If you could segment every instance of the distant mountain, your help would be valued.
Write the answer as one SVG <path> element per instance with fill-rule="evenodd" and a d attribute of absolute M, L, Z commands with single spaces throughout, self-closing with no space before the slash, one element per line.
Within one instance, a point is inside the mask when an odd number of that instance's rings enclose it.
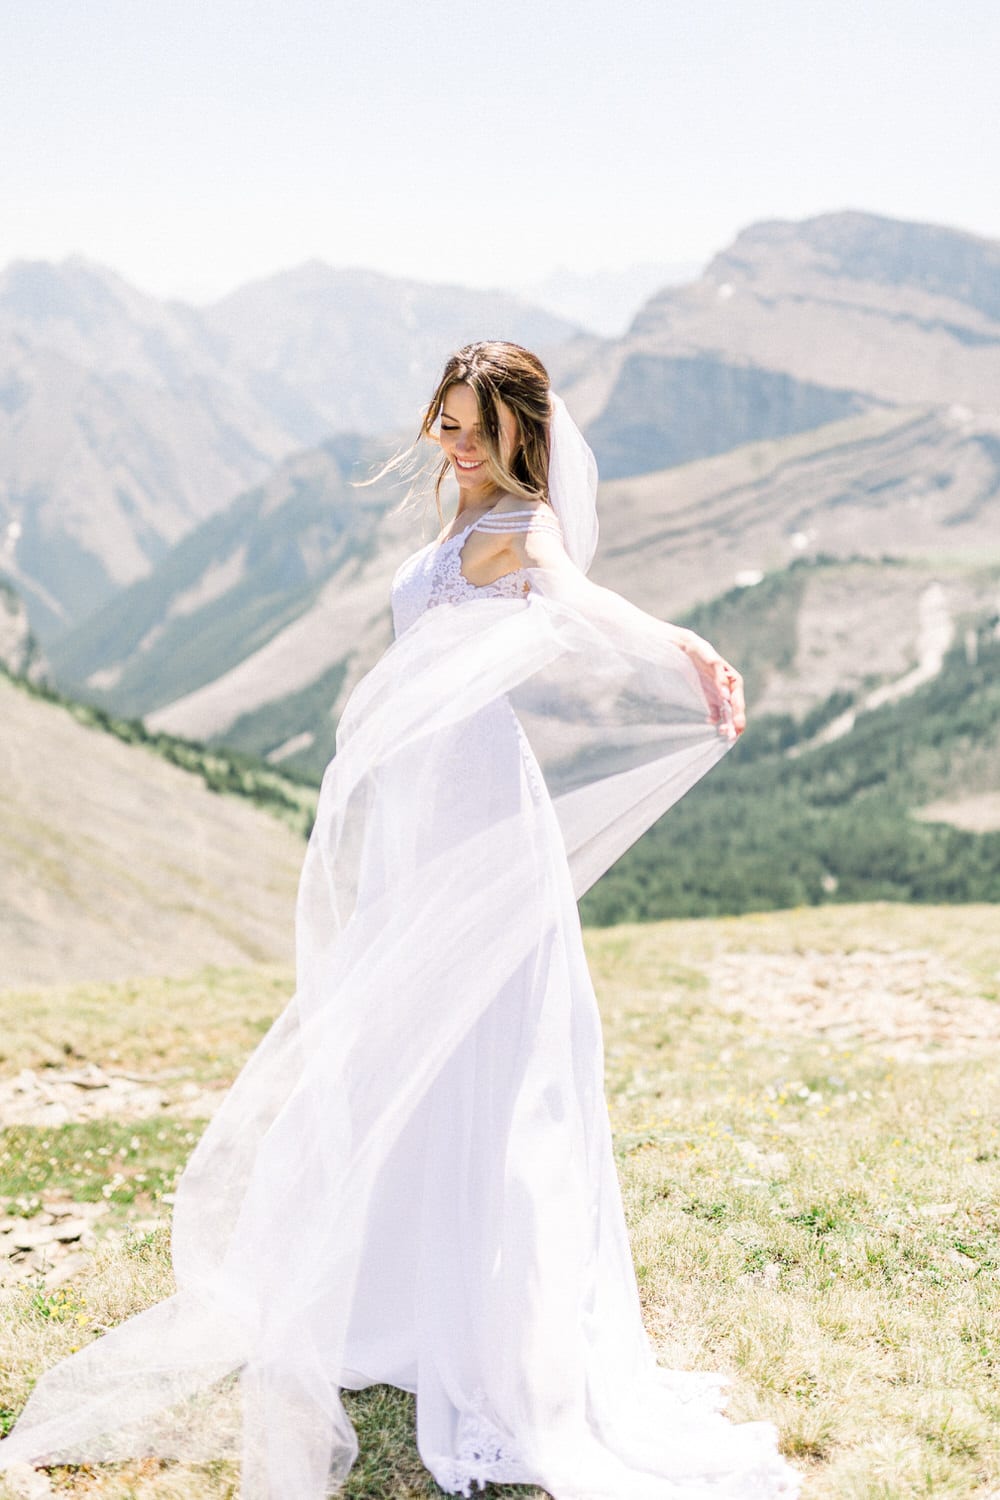
<path fill-rule="evenodd" d="M 59 266 L 15 261 L 0 277 L 0 533 L 5 539 L 1 565 L 24 595 L 35 627 L 46 639 L 85 615 L 121 585 L 141 576 L 194 524 L 269 470 L 294 439 L 244 388 L 208 345 L 194 315 L 143 296 L 109 271 L 75 257 Z"/>
<path fill-rule="evenodd" d="M 653 613 L 674 618 L 731 588 L 816 557 L 905 559 L 958 573 L 997 561 L 1000 544 L 1000 416 L 991 408 L 996 322 L 990 291 L 998 247 L 960 233 L 842 213 L 794 225 L 759 225 L 745 232 L 692 287 L 667 289 L 650 302 L 623 339 L 571 338 L 549 360 L 556 382 L 596 447 L 605 480 L 601 496 L 602 535 L 594 575 Z M 195 532 L 147 578 L 50 649 L 60 679 L 174 733 L 231 741 L 307 772 L 323 769 L 344 696 L 391 638 L 388 585 L 399 559 L 429 537 L 412 518 L 390 517 L 393 492 L 350 489 L 361 440 L 344 438 L 288 459 L 270 480 Z M 850 632 L 856 614 L 846 576 L 802 593 L 802 615 L 785 613 L 792 667 L 756 687 L 762 706 L 805 714 L 828 694 L 858 683 Z M 270 326 L 271 332 L 231 348 L 234 363 L 270 360 L 279 373 L 296 357 L 315 375 L 318 346 L 296 314 L 268 321 L 267 306 L 297 306 L 295 288 L 327 286 L 327 268 L 310 266 L 251 288 L 238 327 Z M 865 635 L 865 669 L 876 682 L 893 679 L 917 638 L 921 593 L 935 581 L 919 570 L 878 581 L 882 627 Z M 929 404 L 927 366 L 946 349 Z M 821 630 L 828 611 L 837 643 L 827 649 Z M 796 631 L 810 648 L 796 658 Z M 953 613 L 966 607 L 957 594 L 947 604 Z M 986 607 L 973 585 L 970 608 Z"/>
<path fill-rule="evenodd" d="M 800 223 L 776 221 L 751 226 L 710 263 L 702 279 L 688 288 L 665 291 L 648 303 L 634 329 L 637 340 L 672 351 L 719 352 L 806 380 L 865 393 L 895 403 L 965 403 L 975 409 L 997 408 L 1000 388 L 1000 243 L 941 226 L 907 222 L 856 212 L 826 214 Z"/>
<path fill-rule="evenodd" d="M 919 411 L 879 411 L 775 442 L 759 443 L 671 470 L 606 484 L 598 497 L 603 533 L 592 576 L 658 617 L 675 619 L 741 583 L 749 614 L 729 611 L 725 640 L 752 677 L 755 706 L 803 715 L 837 689 L 892 679 L 918 662 L 920 598 L 941 574 L 954 620 L 988 608 L 993 584 L 970 576 L 1000 562 L 1000 440 L 988 420 Z M 353 450 L 332 443 L 285 464 L 275 479 L 193 533 L 145 582 L 119 597 L 51 652 L 58 677 L 121 712 L 146 714 L 151 726 L 198 738 L 217 738 L 315 775 L 332 753 L 336 721 L 349 689 L 392 639 L 387 592 L 396 565 L 437 530 L 436 520 L 390 514 L 398 489 L 351 490 Z M 839 571 L 793 572 L 767 627 L 748 631 L 755 606 L 773 598 L 773 584 L 749 585 L 768 574 L 784 579 L 789 564 L 822 558 L 882 560 L 887 555 L 913 562 L 873 573 L 853 563 Z"/>
<path fill-rule="evenodd" d="M 355 658 L 367 665 L 391 638 L 385 571 L 395 553 L 405 550 L 416 521 L 389 514 L 403 493 L 399 478 L 356 489 L 351 482 L 368 474 L 378 448 L 360 438 L 341 438 L 285 461 L 266 484 L 256 488 L 188 535 L 146 580 L 122 593 L 52 648 L 57 676 L 120 714 L 139 715 L 172 703 L 184 703 L 185 733 L 205 738 L 218 728 L 220 700 L 231 706 L 221 719 L 227 727 L 239 715 L 251 731 L 254 712 L 307 688 L 317 697 L 332 671 L 338 683 L 319 704 L 308 726 L 322 736 L 326 760 L 332 752 L 335 721 L 324 714 L 340 699 L 339 687 L 358 674 L 348 669 Z M 246 748 L 270 752 L 279 742 L 273 739 L 262 745 L 252 732 L 235 737 Z"/>
<path fill-rule="evenodd" d="M 600 567 L 629 580 L 629 596 L 652 613 L 670 612 L 707 599 L 736 583 L 783 569 L 795 559 L 821 556 L 924 560 L 947 569 L 1000 561 L 1000 423 L 994 417 L 950 410 L 911 408 L 878 411 L 772 442 L 756 443 L 664 472 L 608 482 L 601 491 L 602 542 L 599 553 Z"/>
<path fill-rule="evenodd" d="M 518 290 L 526 300 L 604 337 L 616 338 L 625 334 L 633 319 L 650 297 L 669 285 L 688 283 L 696 278 L 701 267 L 696 263 L 664 262 L 636 263 L 620 269 L 587 273 L 575 272 L 566 267 L 558 267 L 541 279 L 524 284 Z"/>
<path fill-rule="evenodd" d="M 594 349 L 583 367 L 570 354 L 556 363 L 608 478 L 637 474 L 732 448 L 743 441 L 787 435 L 850 414 L 887 405 L 961 405 L 980 412 L 1000 409 L 1000 244 L 953 230 L 846 211 L 800 222 L 771 222 L 750 226 L 690 286 L 666 288 L 648 302 L 623 338 Z"/>
<path fill-rule="evenodd" d="M 295 421 L 303 442 L 313 443 L 335 431 L 351 430 L 371 434 L 401 429 L 411 438 L 417 431 L 423 407 L 449 354 L 465 343 L 484 338 L 512 339 L 545 354 L 581 333 L 580 326 L 508 293 L 399 279 L 361 269 L 337 269 L 315 259 L 294 268 L 250 283 L 200 311 L 202 322 L 263 404 Z"/>
<path fill-rule="evenodd" d="M 120 587 L 142 578 L 187 532 L 270 472 L 278 460 L 337 431 L 415 429 L 420 406 L 452 346 L 478 336 L 510 337 L 543 349 L 574 337 L 577 329 L 508 295 L 439 287 L 325 267 L 316 262 L 244 288 L 207 308 L 149 298 L 105 267 L 75 255 L 60 264 L 17 261 L 0 274 L 0 565 L 25 598 L 33 625 L 46 642 L 94 611 Z"/>
<path fill-rule="evenodd" d="M 829 739 L 850 731 L 858 714 L 908 695 L 938 674 L 949 651 L 963 647 L 970 631 L 991 630 L 1000 616 L 1000 554 L 992 562 L 942 565 L 940 559 L 824 558 L 804 560 L 765 576 L 758 584 L 740 586 L 687 612 L 684 620 L 742 668 L 754 720 L 768 714 L 788 716 L 798 724 L 813 723 L 813 733 Z"/>
<path fill-rule="evenodd" d="M 0 276 L 0 565 L 25 598 L 33 626 L 46 643 L 97 609 L 118 587 L 142 578 L 190 530 L 268 474 L 278 461 L 339 431 L 411 433 L 442 359 L 455 345 L 477 335 L 509 337 L 538 348 L 591 440 L 606 480 L 653 472 L 764 439 L 777 439 L 866 412 L 917 404 L 994 411 L 1000 389 L 1000 246 L 954 230 L 842 212 L 798 223 L 763 223 L 748 228 L 690 286 L 667 286 L 649 300 L 620 339 L 600 339 L 508 295 L 417 283 L 311 262 L 253 283 L 201 309 L 144 296 L 105 268 L 76 256 L 59 265 L 17 261 Z"/>

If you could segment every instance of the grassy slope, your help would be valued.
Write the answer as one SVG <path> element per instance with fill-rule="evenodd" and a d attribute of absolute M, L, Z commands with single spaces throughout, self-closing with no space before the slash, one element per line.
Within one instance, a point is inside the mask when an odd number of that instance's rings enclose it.
<path fill-rule="evenodd" d="M 136 744 L 199 777 L 210 790 L 244 798 L 274 814 L 298 832 L 307 833 L 312 823 L 317 795 L 312 783 L 287 766 L 273 767 L 252 754 L 225 746 L 209 746 L 162 732 L 149 732 L 141 720 L 115 715 L 98 706 L 75 699 L 47 685 L 32 682 L 22 676 L 14 676 L 0 666 L 0 678 L 34 698 L 64 707 L 79 723 L 104 732 L 128 744 Z"/>
<path fill-rule="evenodd" d="M 267 768 L 167 739 L 151 745 L 139 727 L 119 722 L 114 733 L 100 732 L 99 711 L 46 701 L 46 693 L 0 676 L 0 719 L 4 724 L 0 786 L 0 986 L 182 971 L 200 963 L 236 964 L 284 959 L 291 951 L 295 893 L 303 858 L 302 834 L 309 821 L 316 794 Z M 266 816 L 252 800 L 278 816 Z"/>
<path fill-rule="evenodd" d="M 589 931 L 585 941 L 605 1020 L 608 1095 L 646 1323 L 664 1362 L 728 1371 L 734 1378 L 731 1415 L 777 1422 L 784 1450 L 807 1472 L 807 1500 L 987 1496 L 1000 1482 L 996 1380 L 1000 1329 L 999 1096 L 991 1050 L 959 1037 L 966 1006 L 993 1015 L 1000 996 L 995 912 L 987 908 L 912 909 L 877 905 Z M 178 1071 L 209 1084 L 232 1074 L 291 988 L 272 970 L 211 972 L 188 981 L 45 992 L 31 996 L 40 1024 L 26 1026 L 24 997 L 2 1000 L 7 1073 L 61 1053 L 68 1038 L 84 1057 Z M 36 1370 L 170 1289 L 166 1233 L 161 1231 L 101 1249 L 92 1271 L 50 1295 L 32 1285 L 3 1295 L 0 1325 L 0 1406 L 10 1423 Z M 951 1016 L 957 1037 L 890 1036 L 877 1014 L 866 1017 L 866 1034 L 820 1027 L 769 1004 L 766 979 L 776 964 L 794 990 L 803 963 L 832 976 L 861 958 L 891 986 L 898 965 L 921 963 L 936 1015 Z M 385 1387 L 349 1398 L 363 1451 L 344 1494 L 352 1500 L 422 1500 L 437 1493 L 414 1451 L 412 1399 Z M 25 1209 L 56 1186 L 93 1197 L 100 1160 L 82 1157 L 101 1133 L 115 1147 L 124 1130 L 94 1125 L 14 1132 L 0 1148 L 0 1206 Z M 52 1476 L 66 1495 L 218 1500 L 235 1495 L 235 1472 L 223 1463 L 196 1472 L 146 1461 L 100 1472 L 59 1470 Z M 200 1126 L 129 1129 L 125 1156 L 113 1156 L 117 1216 L 153 1211 Z M 747 1008 L 720 1004 L 719 963 L 764 977 Z M 824 1003 L 843 999 L 833 982 Z M 903 984 L 899 1004 L 917 1004 Z"/>

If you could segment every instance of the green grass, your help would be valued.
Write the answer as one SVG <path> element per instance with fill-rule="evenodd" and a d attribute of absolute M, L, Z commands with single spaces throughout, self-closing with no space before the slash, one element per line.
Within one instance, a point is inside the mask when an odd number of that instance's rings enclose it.
<path fill-rule="evenodd" d="M 197 1140 L 203 1126 L 167 1117 L 129 1122 L 101 1120 L 67 1124 L 54 1128 L 14 1126 L 0 1132 L 0 1213 L 30 1217 L 39 1209 L 44 1194 L 66 1193 L 77 1202 L 103 1202 L 120 1207 L 142 1204 L 151 1208 L 175 1186 L 176 1178 Z"/>
<path fill-rule="evenodd" d="M 221 1086 L 229 1082 L 292 992 L 293 976 L 278 967 L 262 967 L 249 971 L 209 967 L 192 976 L 136 979 L 112 984 L 88 983 L 0 992 L 0 1064 L 7 1075 L 26 1067 L 76 1066 L 86 1061 L 154 1077 L 167 1094 L 189 1083 Z"/>
<path fill-rule="evenodd" d="M 644 1315 L 661 1360 L 672 1365 L 724 1370 L 732 1376 L 731 1416 L 776 1422 L 783 1449 L 804 1471 L 807 1500 L 985 1499 L 1000 1486 L 1000 1091 L 994 1055 L 971 1045 L 825 1035 L 759 998 L 744 1009 L 719 1007 L 710 980 L 712 964 L 738 955 L 747 963 L 835 963 L 846 952 L 925 954 L 963 977 L 980 1003 L 999 1003 L 1000 945 L 995 907 L 919 908 L 878 904 L 591 930 L 584 935 L 604 1018 L 608 1099 Z M 38 1369 L 171 1289 L 166 1234 L 161 1232 L 100 1249 L 92 1272 L 54 1296 L 29 1285 L 5 1295 L 0 1316 L 0 1421 L 11 1421 Z M 152 1048 L 174 1065 L 234 1068 L 281 999 L 279 976 L 247 972 L 174 983 L 171 1004 L 143 1007 L 127 986 L 107 987 L 99 1015 L 97 987 L 85 987 L 92 1016 L 81 1032 L 95 1059 Z M 199 1126 L 156 1123 L 17 1132 L 28 1176 L 0 1178 L 30 1200 L 50 1187 L 93 1195 L 121 1174 L 125 1194 L 139 1171 L 166 1183 Z M 413 1398 L 387 1387 L 346 1397 L 362 1450 L 344 1493 L 348 1500 L 421 1500 L 438 1494 L 415 1453 Z M 236 1495 L 235 1469 L 223 1463 L 194 1470 L 146 1462 L 51 1472 L 57 1494 L 213 1500 Z M 103 1133 L 110 1150 L 99 1162 L 100 1182 L 80 1174 L 82 1144 Z M 46 1013 L 51 1031 L 72 1025 L 74 991 L 61 991 Z M 26 1030 L 8 1056 L 8 1072 L 35 1056 Z M 185 1014 L 216 1051 L 181 1035 Z M 496 1486 L 496 1496 L 539 1493 Z"/>

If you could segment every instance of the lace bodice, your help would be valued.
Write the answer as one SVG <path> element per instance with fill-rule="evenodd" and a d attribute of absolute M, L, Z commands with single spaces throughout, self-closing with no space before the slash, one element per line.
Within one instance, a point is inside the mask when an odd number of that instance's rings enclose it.
<path fill-rule="evenodd" d="M 530 509 L 502 512 L 488 512 L 440 543 L 432 542 L 405 559 L 396 572 L 391 588 L 394 630 L 397 637 L 412 625 L 426 609 L 442 604 L 455 604 L 469 598 L 496 597 L 510 598 L 523 596 L 531 590 L 525 569 L 516 569 L 487 584 L 475 585 L 463 576 L 461 564 L 462 548 L 467 537 L 474 530 L 495 534 L 544 530 L 561 537 L 561 530 L 554 514 L 546 505 Z"/>

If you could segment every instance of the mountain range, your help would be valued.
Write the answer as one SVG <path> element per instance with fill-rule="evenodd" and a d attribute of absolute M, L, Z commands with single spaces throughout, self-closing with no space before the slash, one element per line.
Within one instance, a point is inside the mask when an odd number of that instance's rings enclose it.
<path fill-rule="evenodd" d="M 686 286 L 665 288 L 642 308 L 625 337 L 589 351 L 584 367 L 567 366 L 575 415 L 586 427 L 606 478 L 650 471 L 733 447 L 748 439 L 786 435 L 856 411 L 886 406 L 958 406 L 995 416 L 1000 410 L 1000 244 L 948 229 L 846 211 L 798 223 L 772 222 L 751 226 L 709 264 L 702 277 Z"/>
<path fill-rule="evenodd" d="M 953 617 L 994 602 L 991 568 L 1000 567 L 1000 443 L 985 420 L 919 408 L 878 411 L 657 473 L 607 483 L 600 496 L 603 533 L 592 576 L 654 614 L 675 619 L 733 587 L 749 611 L 766 593 L 750 586 L 765 574 L 783 577 L 790 564 L 840 559 L 844 581 L 834 586 L 837 569 L 800 569 L 782 608 L 781 671 L 764 678 L 762 662 L 748 664 L 755 708 L 804 713 L 838 686 L 891 677 L 918 661 L 919 599 L 942 559 Z M 117 712 L 146 716 L 151 727 L 281 757 L 285 746 L 299 769 L 321 770 L 332 751 L 334 728 L 347 692 L 391 639 L 388 587 L 399 560 L 437 530 L 436 517 L 394 512 L 400 495 L 390 484 L 352 490 L 350 476 L 365 473 L 358 445 L 332 443 L 285 462 L 270 480 L 190 535 L 148 579 L 126 591 L 49 651 L 57 676 Z M 859 596 L 853 593 L 849 560 L 896 558 Z M 735 660 L 746 661 L 748 650 L 737 638 L 729 645 Z M 824 620 L 835 625 L 820 642 Z"/>
<path fill-rule="evenodd" d="M 121 587 L 145 577 L 196 524 L 217 513 L 288 455 L 342 431 L 404 431 L 408 441 L 418 429 L 421 405 L 447 354 L 477 327 L 546 351 L 579 335 L 575 326 L 506 294 L 431 285 L 310 263 L 245 286 L 206 308 L 156 300 L 96 263 L 76 255 L 59 264 L 16 260 L 0 274 L 0 571 L 24 596 L 35 631 L 49 641 L 93 613 Z"/>
<path fill-rule="evenodd" d="M 826 736 L 930 681 L 965 639 L 987 637 L 1000 611 L 1000 246 L 956 231 L 851 212 L 749 227 L 694 282 L 657 291 L 620 338 L 601 339 L 550 320 L 549 371 L 596 450 L 604 479 L 598 501 L 603 532 L 592 575 L 654 614 L 692 623 L 744 667 L 754 716 L 788 717 Z M 205 359 L 222 348 L 242 401 L 261 403 L 271 423 L 313 438 L 348 410 L 352 427 L 288 451 L 237 496 L 199 519 L 190 515 L 182 538 L 71 629 L 41 631 L 57 681 L 117 714 L 142 715 L 151 729 L 234 746 L 316 779 L 332 753 L 336 724 L 346 696 L 392 637 L 387 588 L 398 562 L 440 530 L 431 506 L 401 510 L 399 481 L 355 487 L 399 441 L 402 402 L 427 396 L 433 305 L 380 278 L 335 287 L 328 270 L 313 263 L 201 309 L 196 328 Z M 137 335 L 124 318 L 114 343 L 140 383 L 154 380 L 163 342 Z M 384 315 L 409 306 L 415 360 L 388 389 L 392 341 Z M 347 325 L 342 299 L 369 335 L 378 379 L 352 392 L 344 385 L 344 361 L 363 367 L 366 342 Z M 169 328 L 190 327 L 190 309 L 167 304 Z M 67 332 L 58 358 L 84 359 Z M 481 330 L 452 323 L 455 343 Z M 475 302 L 451 307 L 472 319 Z"/>

